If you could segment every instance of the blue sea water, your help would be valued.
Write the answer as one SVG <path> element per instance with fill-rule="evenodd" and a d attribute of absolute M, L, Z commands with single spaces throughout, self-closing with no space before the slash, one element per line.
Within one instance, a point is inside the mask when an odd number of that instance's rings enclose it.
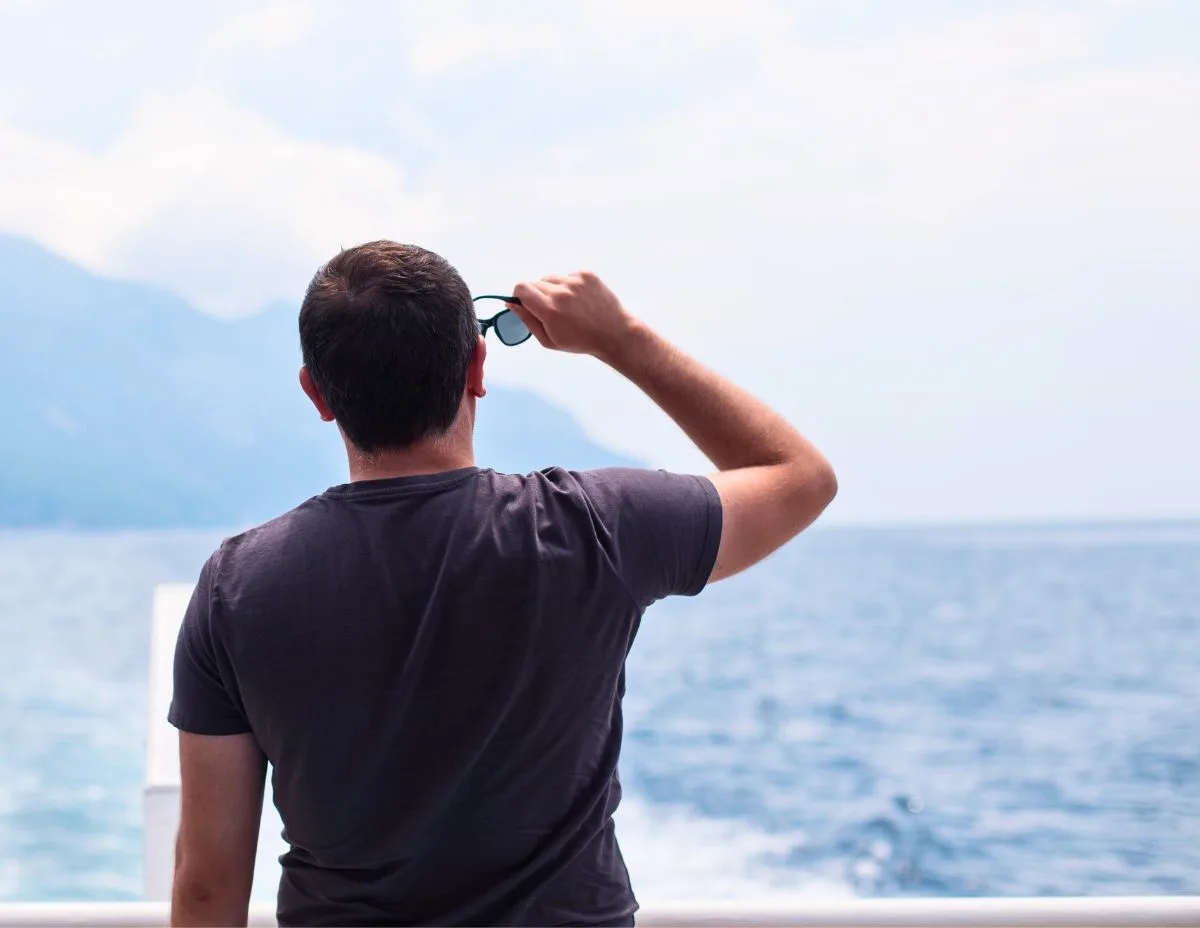
<path fill-rule="evenodd" d="M 816 530 L 750 573 L 691 600 L 663 602 L 648 612 L 630 662 L 622 775 L 627 795 L 617 826 L 638 893 L 645 900 L 750 896 L 1200 893 L 1200 525 L 1133 526 L 899 530 Z M 141 791 L 151 590 L 157 582 L 191 580 L 219 536 L 192 532 L 92 533 L 0 532 L 0 900 L 135 899 L 141 888 Z"/>

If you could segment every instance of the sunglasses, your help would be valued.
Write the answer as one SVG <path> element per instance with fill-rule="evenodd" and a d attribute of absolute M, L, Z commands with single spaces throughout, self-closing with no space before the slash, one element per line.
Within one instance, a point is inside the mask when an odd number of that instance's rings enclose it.
<path fill-rule="evenodd" d="M 486 337 L 488 330 L 494 328 L 501 343 L 507 346 L 519 345 L 530 338 L 532 334 L 516 313 L 507 307 L 488 319 L 478 318 L 481 334 Z M 473 302 L 477 303 L 482 300 L 496 300 L 503 303 L 521 305 L 520 300 L 514 296 L 490 295 L 481 295 L 473 298 Z"/>

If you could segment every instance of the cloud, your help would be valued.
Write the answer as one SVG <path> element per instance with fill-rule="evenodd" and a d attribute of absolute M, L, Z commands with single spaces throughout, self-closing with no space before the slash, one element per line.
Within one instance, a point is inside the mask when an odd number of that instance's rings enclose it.
<path fill-rule="evenodd" d="M 294 297 L 315 268 L 341 246 L 387 234 L 402 223 L 417 235 L 434 234 L 432 198 L 408 190 L 402 170 L 386 159 L 348 146 L 332 145 L 288 137 L 261 116 L 219 96 L 198 90 L 148 94 L 136 109 L 124 134 L 101 151 L 91 151 L 0 125 L 0 159 L 7 165 L 6 182 L 0 186 L 0 210 L 11 230 L 27 233 L 96 270 L 155 282 L 179 291 L 214 313 L 244 313 L 280 296 Z"/>
<path fill-rule="evenodd" d="M 990 515 L 1198 512 L 1200 499 L 1185 470 L 1200 463 L 1200 441 L 1170 430 L 1168 409 L 1200 408 L 1191 355 L 1200 353 L 1195 317 L 1200 273 L 1177 258 L 1179 242 L 1200 239 L 1200 68 L 1178 59 L 1107 61 L 1103 48 L 1118 20 L 1109 8 L 1080 11 L 1021 9 L 865 37 L 810 42 L 778 32 L 759 45 L 753 69 L 651 121 L 585 133 L 501 162 L 487 175 L 449 164 L 446 173 L 460 178 L 451 229 L 476 221 L 454 244 L 472 272 L 491 280 L 514 268 L 536 273 L 529 255 L 558 271 L 585 262 L 612 274 L 630 305 L 702 355 L 769 397 L 827 446 L 853 489 L 843 511 L 860 518 L 972 512 Z M 635 450 L 651 436 L 666 460 L 685 461 L 684 443 L 638 395 L 604 374 L 554 356 L 498 357 L 503 375 L 532 386 L 548 383 L 605 438 Z M 1111 450 L 1117 434 L 1146 450 L 1172 475 L 1155 489 L 1129 490 L 1128 474 L 1142 463 Z"/>
<path fill-rule="evenodd" d="M 407 59 L 412 74 L 421 79 L 432 79 L 455 73 L 498 69 L 516 60 L 533 55 L 542 56 L 542 50 L 557 39 L 555 30 L 542 25 L 525 22 L 496 20 L 488 21 L 464 14 L 449 17 L 439 16 L 438 22 L 422 33 L 420 40 L 409 43 Z"/>
<path fill-rule="evenodd" d="M 513 174 L 494 186 L 541 207 L 608 209 L 668 205 L 686 210 L 702 201 L 720 213 L 791 214 L 799 225 L 851 224 L 891 230 L 946 229 L 993 211 L 1030 207 L 1041 213 L 1070 213 L 1098 203 L 1191 212 L 1200 192 L 1191 180 L 1200 141 L 1200 69 L 1174 65 L 1104 66 L 1092 59 L 1105 17 L 1019 11 L 920 32 L 826 45 L 789 41 L 759 55 L 755 68 L 717 93 L 692 100 L 657 120 L 547 146 L 515 162 Z"/>
<path fill-rule="evenodd" d="M 200 31 L 199 66 L 141 94 L 101 145 L 66 141 L 27 122 L 22 87 L 0 87 L 0 222 L 97 269 L 165 284 L 215 312 L 244 312 L 274 298 L 295 298 L 314 268 L 340 246 L 384 235 L 423 242 L 446 253 L 477 288 L 505 287 L 517 278 L 589 264 L 609 277 L 631 307 L 706 359 L 770 398 L 828 448 L 844 475 L 839 509 L 849 517 L 1200 512 L 1200 437 L 1170 425 L 1200 406 L 1193 358 L 1200 353 L 1200 269 L 1183 243 L 1200 240 L 1200 61 L 1170 36 L 1185 31 L 1191 7 L 1147 2 L 929 6 L 850 3 L 651 4 L 600 0 L 577 4 L 353 6 L 318 22 L 318 6 L 265 5 Z M 603 440 L 672 466 L 699 466 L 694 453 L 644 398 L 597 365 L 527 349 L 491 353 L 493 377 L 553 391 Z M 1160 479 L 1129 491 L 1141 447 L 1154 453 Z M 329 67 L 314 73 L 306 50 L 319 25 Z"/>
<path fill-rule="evenodd" d="M 644 3 L 637 0 L 588 0 L 572 5 L 527 4 L 521 7 L 478 4 L 472 7 L 428 4 L 407 11 L 409 65 L 415 75 L 425 80 L 465 73 L 532 67 L 547 77 L 576 81 L 585 75 L 603 80 L 615 74 L 662 74 L 680 66 L 699 64 L 696 54 L 738 46 L 758 47 L 793 18 L 771 0 L 742 0 L 734 13 L 726 4 L 673 0 Z"/>
<path fill-rule="evenodd" d="M 310 4 L 301 0 L 288 0 L 288 2 L 276 2 L 266 6 L 244 10 L 221 23 L 206 36 L 203 43 L 205 50 L 209 52 L 242 51 L 260 53 L 268 53 L 295 47 L 305 41 L 312 33 L 316 24 L 315 11 Z"/>

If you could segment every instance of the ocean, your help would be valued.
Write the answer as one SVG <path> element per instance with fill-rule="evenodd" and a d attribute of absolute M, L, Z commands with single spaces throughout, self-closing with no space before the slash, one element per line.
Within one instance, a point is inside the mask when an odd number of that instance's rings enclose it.
<path fill-rule="evenodd" d="M 1200 893 L 1200 524 L 883 530 L 815 529 L 761 566 L 694 599 L 662 602 L 647 613 L 630 661 L 618 836 L 642 902 L 668 899 Z M 151 594 L 157 582 L 191 581 L 220 536 L 211 532 L 8 532 L 0 532 L 0 900 L 135 899 L 141 890 L 141 810 Z"/>

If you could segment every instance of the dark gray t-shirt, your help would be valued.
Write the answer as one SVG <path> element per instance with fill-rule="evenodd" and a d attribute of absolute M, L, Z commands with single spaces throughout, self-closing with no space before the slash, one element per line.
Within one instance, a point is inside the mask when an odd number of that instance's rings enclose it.
<path fill-rule="evenodd" d="M 225 541 L 204 567 L 179 634 L 169 721 L 186 732 L 215 735 L 252 732 L 273 766 L 273 791 L 290 849 L 283 857 L 277 914 L 281 924 L 629 924 L 637 907 L 610 819 L 622 795 L 616 770 L 621 742 L 625 660 L 645 607 L 670 594 L 694 595 L 704 587 L 715 561 L 723 516 L 715 488 L 706 478 L 630 469 L 572 472 L 556 468 L 519 477 L 471 467 L 436 475 L 360 482 L 331 489 L 272 522 Z"/>

